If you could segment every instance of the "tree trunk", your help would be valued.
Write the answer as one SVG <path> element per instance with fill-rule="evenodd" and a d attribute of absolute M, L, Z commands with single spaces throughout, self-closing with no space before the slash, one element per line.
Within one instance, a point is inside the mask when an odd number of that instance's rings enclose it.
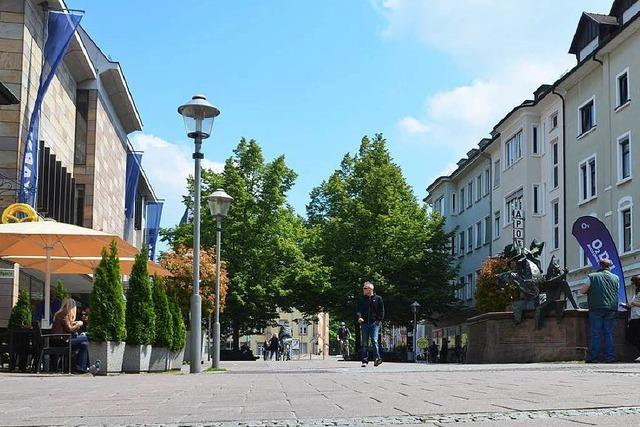
<path fill-rule="evenodd" d="M 233 350 L 237 351 L 239 350 L 240 330 L 240 325 L 238 321 L 234 320 L 233 323 Z"/>

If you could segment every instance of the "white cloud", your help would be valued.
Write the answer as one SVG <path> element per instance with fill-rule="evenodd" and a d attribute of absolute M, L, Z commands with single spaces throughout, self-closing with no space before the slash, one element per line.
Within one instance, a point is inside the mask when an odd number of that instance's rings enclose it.
<path fill-rule="evenodd" d="M 180 219 L 184 211 L 184 206 L 182 202 L 182 196 L 186 193 L 187 177 L 193 174 L 194 165 L 191 155 L 191 148 L 169 142 L 157 136 L 143 133 L 137 133 L 132 137 L 132 142 L 136 150 L 143 151 L 142 165 L 158 197 L 165 200 L 163 210 L 162 227 L 174 226 Z M 204 168 L 210 168 L 219 172 L 223 170 L 223 164 L 204 159 L 202 163 Z"/>
<path fill-rule="evenodd" d="M 408 115 L 407 117 L 403 118 L 399 123 L 400 128 L 404 131 L 410 134 L 423 134 L 429 131 L 428 126 L 421 122 L 417 119 Z"/>
<path fill-rule="evenodd" d="M 465 0 L 464 3 L 448 0 L 371 0 L 372 5 L 385 18 L 386 26 L 381 35 L 391 42 L 398 42 L 405 38 L 417 38 L 428 47 L 446 53 L 461 70 L 472 77 L 468 83 L 438 92 L 426 98 L 423 110 L 418 112 L 400 112 L 402 118 L 398 120 L 398 127 L 407 139 L 418 140 L 431 144 L 453 146 L 452 155 L 461 156 L 482 138 L 488 136 L 494 125 L 515 106 L 532 97 L 532 92 L 542 83 L 552 83 L 575 63 L 575 59 L 566 53 L 582 10 L 607 12 L 612 0 L 586 0 L 579 2 L 559 2 L 555 0 Z"/>

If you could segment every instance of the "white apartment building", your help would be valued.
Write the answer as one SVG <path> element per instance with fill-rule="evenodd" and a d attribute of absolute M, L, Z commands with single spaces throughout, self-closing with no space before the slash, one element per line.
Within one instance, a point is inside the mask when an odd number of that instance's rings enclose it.
<path fill-rule="evenodd" d="M 575 288 L 586 280 L 586 276 L 591 270 L 578 243 L 571 235 L 571 225 L 579 216 L 592 215 L 604 222 L 616 243 L 625 275 L 628 295 L 630 296 L 629 277 L 640 273 L 640 226 L 634 207 L 640 196 L 640 150 L 636 146 L 636 140 L 640 134 L 640 83 L 640 0 L 616 0 L 609 15 L 586 13 L 581 16 L 571 47 L 571 53 L 575 53 L 579 64 L 555 85 L 566 100 L 566 210 L 567 266 L 570 270 L 570 284 Z"/>
<path fill-rule="evenodd" d="M 466 158 L 459 160 L 457 169 L 448 176 L 439 177 L 427 188 L 428 194 L 425 201 L 446 218 L 445 227 L 446 232 L 455 232 L 451 246 L 459 265 L 457 298 L 469 306 L 475 306 L 475 293 L 479 271 L 483 260 L 490 256 L 492 239 L 491 220 L 491 158 L 484 150 L 492 141 L 484 138 L 477 147 L 469 151 Z"/>

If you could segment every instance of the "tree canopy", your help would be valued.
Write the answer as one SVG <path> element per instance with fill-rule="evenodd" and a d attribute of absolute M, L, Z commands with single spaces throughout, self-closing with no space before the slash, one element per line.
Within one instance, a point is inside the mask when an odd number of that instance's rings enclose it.
<path fill-rule="evenodd" d="M 444 218 L 420 205 L 398 166 L 392 160 L 382 135 L 378 134 L 372 138 L 364 137 L 356 155 L 345 155 L 339 168 L 325 181 L 312 191 L 307 211 L 310 233 L 314 238 L 312 247 L 314 255 L 320 258 L 329 269 L 331 286 L 322 298 L 331 313 L 345 320 L 353 318 L 362 283 L 367 280 L 375 283 L 377 292 L 384 297 L 388 320 L 405 324 L 412 316 L 410 305 L 415 299 L 421 304 L 424 314 L 445 310 L 455 301 L 453 280 L 456 273 L 450 246 L 452 234 L 444 231 Z"/>

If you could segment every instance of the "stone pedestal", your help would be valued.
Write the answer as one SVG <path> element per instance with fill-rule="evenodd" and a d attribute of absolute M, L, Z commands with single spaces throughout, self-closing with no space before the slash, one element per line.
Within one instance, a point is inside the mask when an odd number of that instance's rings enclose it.
<path fill-rule="evenodd" d="M 553 315 L 547 317 L 542 330 L 534 330 L 534 312 L 526 312 L 521 324 L 515 326 L 512 312 L 489 313 L 468 319 L 469 340 L 466 359 L 467 363 L 529 363 L 585 360 L 586 352 L 589 346 L 590 336 L 588 312 L 567 310 L 559 323 Z M 614 332 L 615 354 L 618 361 L 633 361 L 638 355 L 636 349 L 626 342 L 625 333 L 626 313 L 618 313 Z"/>

